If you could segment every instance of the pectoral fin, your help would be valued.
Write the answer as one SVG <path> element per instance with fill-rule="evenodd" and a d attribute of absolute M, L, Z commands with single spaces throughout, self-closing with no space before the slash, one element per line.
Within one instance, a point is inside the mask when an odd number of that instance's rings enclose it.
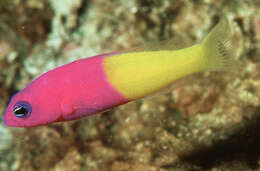
<path fill-rule="evenodd" d="M 64 115 L 64 117 L 72 115 L 74 112 L 74 107 L 67 101 L 65 101 L 61 103 L 61 111 L 63 117 Z"/>

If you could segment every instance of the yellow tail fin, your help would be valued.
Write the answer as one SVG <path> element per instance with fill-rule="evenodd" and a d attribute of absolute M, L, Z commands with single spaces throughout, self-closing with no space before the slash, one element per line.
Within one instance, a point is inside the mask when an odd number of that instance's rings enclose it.
<path fill-rule="evenodd" d="M 204 54 L 204 56 L 206 64 L 206 69 L 211 70 L 225 70 L 230 67 L 233 63 L 234 57 L 234 48 L 232 48 L 231 43 L 232 36 L 231 29 L 228 22 L 227 18 L 223 17 L 220 21 L 205 38 L 202 42 L 202 46 Z"/>

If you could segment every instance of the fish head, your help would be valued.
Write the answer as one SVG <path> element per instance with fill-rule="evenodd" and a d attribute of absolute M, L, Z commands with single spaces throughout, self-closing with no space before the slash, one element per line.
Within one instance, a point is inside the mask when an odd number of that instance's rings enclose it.
<path fill-rule="evenodd" d="M 34 83 L 29 85 L 25 88 L 13 96 L 10 101 L 6 109 L 2 118 L 3 123 L 7 126 L 18 127 L 31 127 L 44 125 L 55 122 L 59 120 L 60 114 L 59 105 L 58 107 L 56 96 L 49 91 L 39 80 Z"/>

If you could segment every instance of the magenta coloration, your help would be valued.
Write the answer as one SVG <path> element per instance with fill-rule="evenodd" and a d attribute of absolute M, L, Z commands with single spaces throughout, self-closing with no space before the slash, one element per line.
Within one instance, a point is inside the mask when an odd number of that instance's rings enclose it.
<path fill-rule="evenodd" d="M 48 72 L 42 75 L 36 79 L 20 92 L 15 95 L 11 100 L 4 115 L 3 120 L 5 124 L 9 126 L 28 127 L 43 125 L 50 123 L 71 120 L 98 113 L 115 106 L 128 102 L 128 100 L 115 90 L 110 84 L 107 79 L 103 67 L 103 61 L 104 57 L 114 55 L 110 53 L 96 56 L 95 57 L 82 59 L 62 66 Z M 21 118 L 14 116 L 13 106 L 14 106 L 21 101 L 24 101 L 31 105 L 31 114 L 27 117 Z"/>

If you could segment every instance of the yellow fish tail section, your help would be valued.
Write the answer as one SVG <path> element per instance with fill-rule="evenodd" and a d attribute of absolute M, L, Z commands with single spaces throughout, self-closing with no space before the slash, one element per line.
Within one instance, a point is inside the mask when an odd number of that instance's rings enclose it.
<path fill-rule="evenodd" d="M 172 84 L 176 80 L 180 78 L 200 71 L 222 69 L 228 64 L 231 58 L 229 54 L 230 50 L 229 35 L 229 30 L 227 20 L 222 20 L 209 34 L 201 43 L 190 47 L 178 50 L 166 50 L 152 51 L 134 52 L 124 53 L 108 57 L 104 59 L 104 68 L 107 78 L 111 85 L 113 85 L 116 90 L 130 100 L 137 99 L 146 96 Z"/>

